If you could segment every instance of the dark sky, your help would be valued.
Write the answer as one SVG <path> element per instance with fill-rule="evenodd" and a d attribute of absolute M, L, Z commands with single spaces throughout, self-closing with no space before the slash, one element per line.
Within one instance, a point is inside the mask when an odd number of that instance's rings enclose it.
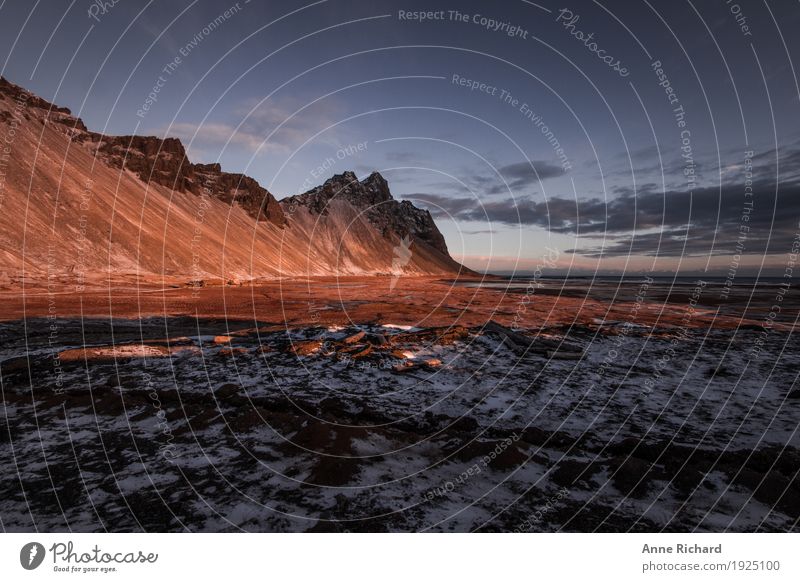
<path fill-rule="evenodd" d="M 209 0 L 157 2 L 9 1 L 0 3 L 1 75 L 75 112 L 94 130 L 115 134 L 147 134 L 181 136 L 193 161 L 221 161 L 226 170 L 250 173 L 280 198 L 312 187 L 349 168 L 361 176 L 378 169 L 390 182 L 394 195 L 428 207 L 437 218 L 453 254 L 476 268 L 531 269 L 558 248 L 558 270 L 638 273 L 642 271 L 726 272 L 734 260 L 741 274 L 782 273 L 800 221 L 800 94 L 794 60 L 800 53 L 800 4 L 794 2 L 656 1 L 574 2 L 415 2 L 330 0 L 313 3 Z M 436 12 L 422 22 L 409 15 L 417 11 Z"/>

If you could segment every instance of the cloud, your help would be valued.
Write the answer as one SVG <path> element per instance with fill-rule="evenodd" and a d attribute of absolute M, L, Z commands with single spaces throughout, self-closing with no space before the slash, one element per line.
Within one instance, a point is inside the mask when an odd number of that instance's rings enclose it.
<path fill-rule="evenodd" d="M 233 113 L 237 116 L 236 122 L 180 123 L 156 129 L 154 133 L 178 137 L 192 144 L 192 148 L 208 150 L 225 147 L 239 147 L 251 153 L 264 152 L 290 153 L 319 132 L 333 126 L 341 117 L 342 106 L 331 100 L 320 101 L 297 113 L 304 103 L 291 100 L 281 100 L 271 99 L 263 103 L 251 100 L 234 109 Z M 339 125 L 316 137 L 313 142 L 337 147 L 346 141 L 342 135 L 343 131 Z"/>
<path fill-rule="evenodd" d="M 534 187 L 542 181 L 564 175 L 563 169 L 559 166 L 543 161 L 535 160 L 505 165 L 494 169 L 491 173 L 475 172 L 473 168 L 464 168 L 462 172 L 457 173 L 457 177 L 463 181 L 463 186 L 455 180 L 447 181 L 435 181 L 427 183 L 426 187 L 455 194 L 463 193 L 465 189 L 479 195 L 486 195 L 507 194 L 512 195 L 531 194 Z M 412 152 L 391 152 L 385 156 L 390 161 L 423 166 L 427 165 Z"/>
<path fill-rule="evenodd" d="M 528 198 L 506 198 L 498 200 L 481 201 L 475 198 L 445 196 L 435 194 L 417 193 L 403 197 L 429 210 L 434 217 L 441 218 L 452 218 L 462 221 L 488 222 L 493 223 L 497 222 L 509 225 L 532 224 L 543 226 L 540 222 L 542 216 L 546 217 L 546 213 L 541 211 L 540 206 Z"/>
<path fill-rule="evenodd" d="M 465 215 L 472 212 L 476 207 L 477 201 L 472 198 L 459 198 L 442 195 L 425 193 L 415 193 L 402 196 L 404 199 L 429 210 L 434 217 L 443 218 L 454 218 L 464 220 Z"/>
<path fill-rule="evenodd" d="M 535 185 L 544 180 L 564 175 L 562 167 L 547 162 L 534 160 L 529 162 L 523 162 L 507 165 L 499 168 L 498 171 L 508 184 L 497 184 L 487 192 L 491 194 L 496 194 L 520 189 Z"/>
<path fill-rule="evenodd" d="M 191 143 L 193 148 L 204 147 L 221 147 L 226 144 L 236 146 L 240 146 L 253 152 L 263 143 L 263 137 L 258 135 L 241 130 L 237 131 L 234 126 L 223 123 L 208 123 L 201 125 L 190 123 L 175 123 L 165 130 L 159 130 L 160 135 L 164 133 L 172 137 L 178 137 L 186 143 Z"/>
<path fill-rule="evenodd" d="M 528 225 L 538 226 L 554 233 L 575 235 L 585 240 L 604 240 L 600 246 L 581 248 L 573 251 L 588 257 L 622 256 L 631 254 L 669 256 L 720 254 L 735 254 L 742 250 L 749 253 L 786 253 L 797 233 L 800 216 L 800 149 L 780 154 L 780 164 L 776 166 L 775 151 L 754 156 L 752 198 L 745 195 L 744 174 L 739 172 L 720 186 L 699 188 L 691 192 L 679 190 L 660 191 L 651 183 L 636 193 L 622 187 L 613 198 L 570 199 L 554 197 L 544 201 L 535 201 L 528 197 L 483 201 L 473 198 L 418 194 L 414 197 L 436 217 L 450 216 L 458 220 L 505 224 L 513 226 Z M 781 181 L 776 182 L 774 173 L 776 167 L 781 169 Z"/>
<path fill-rule="evenodd" d="M 323 132 L 314 139 L 314 143 L 323 143 L 338 146 L 348 141 L 340 137 L 344 129 L 340 126 L 333 127 L 343 116 L 344 107 L 336 100 L 329 98 L 315 103 L 298 112 L 306 103 L 291 99 L 272 99 L 262 103 L 251 101 L 234 112 L 245 117 L 243 125 L 247 132 L 266 137 L 275 132 L 270 138 L 270 142 L 276 143 L 288 150 L 295 149 L 320 132 Z"/>
<path fill-rule="evenodd" d="M 466 177 L 464 181 L 471 191 L 481 194 L 495 195 L 499 194 L 528 193 L 542 181 L 564 175 L 562 167 L 545 161 L 532 160 L 524 162 L 505 165 L 498 168 L 492 174 L 465 172 Z"/>

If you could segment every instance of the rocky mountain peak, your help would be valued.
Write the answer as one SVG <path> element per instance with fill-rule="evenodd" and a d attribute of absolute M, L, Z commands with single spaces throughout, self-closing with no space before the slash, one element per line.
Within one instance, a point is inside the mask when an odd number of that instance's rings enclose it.
<path fill-rule="evenodd" d="M 444 238 L 436 226 L 429 212 L 416 207 L 409 201 L 399 201 L 394 199 L 385 179 L 377 170 L 360 182 L 352 171 L 347 171 L 341 174 L 334 175 L 323 184 L 302 194 L 286 198 L 281 201 L 281 205 L 296 205 L 304 207 L 312 214 L 327 215 L 331 207 L 338 203 L 346 203 L 358 210 L 380 233 L 384 238 L 394 241 L 409 236 L 414 240 L 422 242 L 447 256 L 448 252 Z"/>
<path fill-rule="evenodd" d="M 370 195 L 370 199 L 376 201 L 385 201 L 394 200 L 389 190 L 388 183 L 382 175 L 378 172 L 374 171 L 364 180 L 361 183 Z"/>
<path fill-rule="evenodd" d="M 389 189 L 388 184 L 381 174 L 376 171 L 360 182 L 353 171 L 346 171 L 328 178 L 322 185 L 314 188 L 303 194 L 291 198 L 295 200 L 302 200 L 318 213 L 324 213 L 324 207 L 333 199 L 346 200 L 358 208 L 365 208 L 388 202 L 394 201 Z"/>

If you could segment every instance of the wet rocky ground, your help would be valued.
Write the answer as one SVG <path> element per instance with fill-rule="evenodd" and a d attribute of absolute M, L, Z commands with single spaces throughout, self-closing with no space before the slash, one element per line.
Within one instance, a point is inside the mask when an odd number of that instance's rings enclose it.
<path fill-rule="evenodd" d="M 392 324 L 293 328 L 263 323 L 250 327 L 219 320 L 184 318 L 136 320 L 32 320 L 0 324 L 0 366 L 3 407 L 0 416 L 0 525 L 6 531 L 784 531 L 797 530 L 800 507 L 797 370 L 800 353 L 795 335 L 772 329 L 764 342 L 763 330 L 687 330 L 624 325 L 607 321 L 525 332 L 498 325 L 417 328 Z"/>

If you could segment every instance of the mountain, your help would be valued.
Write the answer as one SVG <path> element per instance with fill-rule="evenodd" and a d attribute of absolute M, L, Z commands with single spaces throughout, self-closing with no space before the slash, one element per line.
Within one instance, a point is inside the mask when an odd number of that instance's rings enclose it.
<path fill-rule="evenodd" d="M 450 257 L 444 239 L 428 211 L 416 208 L 410 202 L 393 200 L 386 180 L 376 171 L 361 182 L 352 172 L 345 172 L 329 179 L 322 185 L 302 194 L 286 198 L 280 202 L 285 215 L 289 216 L 292 228 L 302 229 L 308 242 L 308 262 L 322 269 L 334 250 L 337 272 L 350 272 L 369 269 L 376 257 L 389 258 L 388 272 L 425 273 L 456 272 L 463 268 Z M 380 267 L 381 272 L 386 272 L 386 265 Z"/>
<path fill-rule="evenodd" d="M 142 136 L 110 136 L 90 131 L 69 109 L 53 105 L 0 77 L 0 262 L 0 276 L 14 279 L 23 274 L 34 279 L 139 274 L 191 279 L 220 278 L 226 280 L 286 276 L 390 274 L 427 275 L 452 274 L 464 269 L 450 257 L 444 239 L 427 211 L 394 199 L 384 178 L 376 172 L 360 182 L 351 171 L 337 175 L 311 191 L 279 200 L 250 176 L 223 171 L 219 164 L 190 163 L 180 139 Z"/>

